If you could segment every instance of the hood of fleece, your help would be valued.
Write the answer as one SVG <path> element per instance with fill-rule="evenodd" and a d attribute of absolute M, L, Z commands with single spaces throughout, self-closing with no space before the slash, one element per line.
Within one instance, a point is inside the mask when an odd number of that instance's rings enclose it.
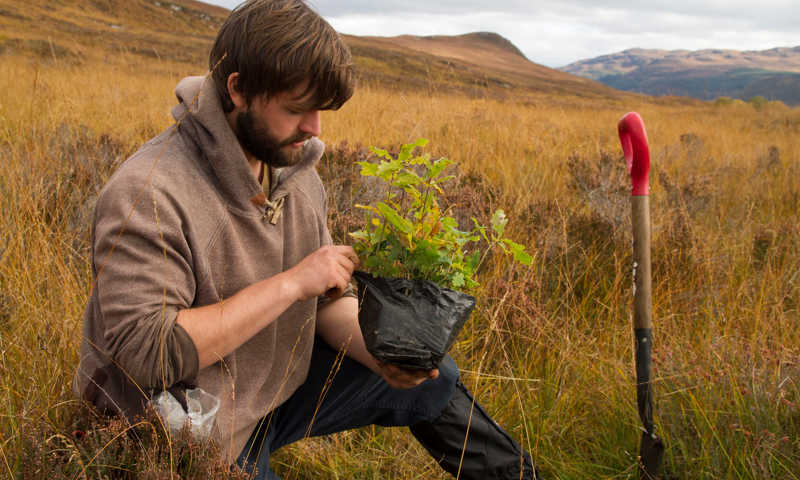
<path fill-rule="evenodd" d="M 263 193 L 262 187 L 250 170 L 249 164 L 235 134 L 228 123 L 212 79 L 209 75 L 183 78 L 174 90 L 179 102 L 172 110 L 172 114 L 182 135 L 195 143 L 218 180 L 224 197 L 237 207 L 245 210 L 254 209 L 252 199 Z M 302 160 L 296 165 L 280 169 L 273 169 L 273 190 L 285 182 L 298 171 L 313 167 L 322 155 L 324 144 L 315 137 L 305 143 Z"/>

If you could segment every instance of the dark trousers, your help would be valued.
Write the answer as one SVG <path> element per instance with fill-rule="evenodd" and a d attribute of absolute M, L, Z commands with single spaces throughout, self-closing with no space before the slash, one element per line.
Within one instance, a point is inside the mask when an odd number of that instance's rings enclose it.
<path fill-rule="evenodd" d="M 352 359 L 344 357 L 334 377 L 331 372 L 335 367 L 338 354 L 317 337 L 314 347 L 308 377 L 302 386 L 284 403 L 261 421 L 249 439 L 237 461 L 248 471 L 257 470 L 256 480 L 280 480 L 269 467 L 270 453 L 303 438 L 323 435 L 374 424 L 384 426 L 412 426 L 411 432 L 446 470 L 455 473 L 453 469 L 461 463 L 461 454 L 469 411 L 465 398 L 472 399 L 458 380 L 458 367 L 448 355 L 439 366 L 440 374 L 436 380 L 428 380 L 413 389 L 397 390 L 390 387 L 382 378 Z M 477 464 L 482 474 L 461 471 L 460 479 L 487 478 L 484 474 L 497 470 L 495 466 L 483 464 L 499 461 L 512 464 L 503 466 L 503 471 L 517 471 L 507 478 L 529 479 L 534 477 L 519 474 L 521 459 L 530 464 L 530 458 L 476 405 L 470 424 L 470 436 L 475 436 L 464 455 L 466 464 Z M 506 455 L 496 459 L 498 450 Z M 486 450 L 487 443 L 496 450 Z M 485 458 L 476 461 L 476 456 Z"/>

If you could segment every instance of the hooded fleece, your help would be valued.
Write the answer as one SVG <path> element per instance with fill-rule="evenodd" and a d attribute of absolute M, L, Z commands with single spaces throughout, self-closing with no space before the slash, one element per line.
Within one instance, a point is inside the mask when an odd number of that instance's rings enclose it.
<path fill-rule="evenodd" d="M 323 186 L 314 166 L 324 151 L 323 143 L 314 137 L 307 141 L 299 164 L 272 171 L 270 188 L 264 188 L 252 174 L 244 153 L 226 119 L 211 77 L 187 77 L 175 88 L 179 103 L 172 111 L 176 123 L 144 146 L 122 164 L 102 190 L 97 201 L 92 233 L 92 267 L 95 281 L 84 316 L 81 358 L 74 383 L 76 393 L 102 410 L 131 418 L 140 413 L 152 393 L 182 383 L 196 385 L 221 399 L 213 434 L 231 462 L 238 455 L 259 420 L 289 397 L 306 378 L 313 344 L 318 300 L 296 302 L 277 319 L 229 355 L 199 371 L 197 351 L 189 335 L 175 322 L 179 310 L 221 302 L 249 285 L 289 269 L 318 248 L 332 242 L 326 223 L 326 200 Z"/>

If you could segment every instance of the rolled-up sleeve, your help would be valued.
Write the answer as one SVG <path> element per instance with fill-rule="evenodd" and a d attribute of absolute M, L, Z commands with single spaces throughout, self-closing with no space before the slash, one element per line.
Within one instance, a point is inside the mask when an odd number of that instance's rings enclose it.
<path fill-rule="evenodd" d="M 185 330 L 175 323 L 179 310 L 191 307 L 196 289 L 191 247 L 184 231 L 185 222 L 178 202 L 165 190 L 156 188 L 143 179 L 140 183 L 111 182 L 98 199 L 93 237 L 94 265 L 99 308 L 104 330 L 105 348 L 119 368 L 142 389 L 163 389 L 182 381 L 191 382 L 198 373 L 198 355 L 194 344 Z"/>

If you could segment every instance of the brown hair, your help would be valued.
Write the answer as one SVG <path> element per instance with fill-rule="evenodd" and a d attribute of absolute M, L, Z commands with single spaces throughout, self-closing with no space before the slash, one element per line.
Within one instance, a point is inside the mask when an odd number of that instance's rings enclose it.
<path fill-rule="evenodd" d="M 249 0 L 233 10 L 220 29 L 210 54 L 209 66 L 225 112 L 230 112 L 234 107 L 227 89 L 227 79 L 231 73 L 239 72 L 237 88 L 249 102 L 255 97 L 263 94 L 268 97 L 291 89 L 307 80 L 309 85 L 303 95 L 312 93 L 313 108 L 321 110 L 338 109 L 353 95 L 354 73 L 350 51 L 337 32 L 302 0 Z"/>

